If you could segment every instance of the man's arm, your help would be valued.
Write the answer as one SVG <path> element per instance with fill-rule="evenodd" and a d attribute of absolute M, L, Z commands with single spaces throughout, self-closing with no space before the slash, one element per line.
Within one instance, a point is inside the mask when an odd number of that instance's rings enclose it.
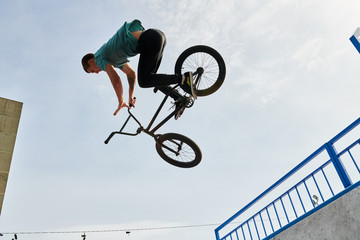
<path fill-rule="evenodd" d="M 129 105 L 135 106 L 135 101 L 136 101 L 134 97 L 134 92 L 136 81 L 136 74 L 135 72 L 127 62 L 123 67 L 122 70 L 127 76 L 128 81 L 129 85 Z"/>
<path fill-rule="evenodd" d="M 124 102 L 123 93 L 123 89 L 120 77 L 119 76 L 112 65 L 109 63 L 108 63 L 105 70 L 108 75 L 110 79 L 117 96 L 119 103 L 118 107 L 114 113 L 115 116 L 121 109 L 121 108 L 125 107 L 129 108 L 129 106 Z"/>

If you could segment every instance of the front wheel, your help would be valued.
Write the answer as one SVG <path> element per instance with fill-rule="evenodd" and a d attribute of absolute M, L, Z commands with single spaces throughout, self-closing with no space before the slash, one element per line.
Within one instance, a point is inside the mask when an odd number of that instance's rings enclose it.
<path fill-rule="evenodd" d="M 182 53 L 177 60 L 175 66 L 175 74 L 183 74 L 186 72 L 194 72 L 194 82 L 196 89 L 197 96 L 206 96 L 211 94 L 218 90 L 221 86 L 225 78 L 226 72 L 226 68 L 225 63 L 221 55 L 214 49 L 210 47 L 202 45 L 198 45 L 189 48 Z M 191 93 L 190 87 L 186 85 L 182 86 L 184 92 Z"/>
<path fill-rule="evenodd" d="M 190 168 L 194 167 L 200 163 L 202 156 L 201 151 L 197 144 L 187 137 L 179 134 L 173 133 L 168 133 L 166 134 L 160 135 L 156 141 L 156 149 L 159 155 L 168 163 L 178 167 L 185 168 Z"/>

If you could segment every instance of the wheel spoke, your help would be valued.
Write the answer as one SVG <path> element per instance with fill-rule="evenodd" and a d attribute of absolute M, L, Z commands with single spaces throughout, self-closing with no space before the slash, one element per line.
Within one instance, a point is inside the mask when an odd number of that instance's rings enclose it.
<path fill-rule="evenodd" d="M 156 144 L 156 148 L 159 154 L 163 159 L 169 163 L 178 167 L 188 168 L 196 166 L 201 160 L 201 151 L 197 145 L 192 140 L 185 136 L 179 134 L 173 133 L 168 133 L 163 135 L 158 139 Z"/>
<path fill-rule="evenodd" d="M 179 74 L 183 74 L 186 72 L 200 73 L 201 77 L 195 83 L 196 88 L 198 96 L 206 96 L 211 94 L 218 90 L 224 81 L 226 73 L 226 69 L 224 60 L 218 52 L 210 47 L 201 45 L 197 45 L 199 46 L 194 46 L 187 49 L 180 55 L 176 62 L 175 67 L 175 73 Z M 191 89 L 188 86 L 182 87 L 185 92 L 190 93 Z"/>
<path fill-rule="evenodd" d="M 202 90 L 210 88 L 216 81 L 218 79 L 219 75 L 219 67 L 217 62 L 215 58 L 209 54 L 207 53 L 201 52 L 197 52 L 192 54 L 184 61 L 182 68 L 182 73 L 193 71 L 193 72 L 200 67 L 204 69 L 204 73 L 198 78 L 196 82 L 195 82 L 198 90 Z"/>
<path fill-rule="evenodd" d="M 194 160 L 195 158 L 195 154 L 191 147 L 182 141 L 178 140 L 170 139 L 164 142 L 160 145 L 163 147 L 164 153 L 176 161 L 181 162 L 190 162 Z"/>

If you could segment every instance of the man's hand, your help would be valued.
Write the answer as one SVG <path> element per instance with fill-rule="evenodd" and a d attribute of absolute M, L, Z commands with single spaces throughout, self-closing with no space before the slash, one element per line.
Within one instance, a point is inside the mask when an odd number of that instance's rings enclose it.
<path fill-rule="evenodd" d="M 134 107 L 135 109 L 136 97 L 129 97 L 129 105 L 130 107 Z"/>
<path fill-rule="evenodd" d="M 130 107 L 123 101 L 121 102 L 119 102 L 119 106 L 118 107 L 114 113 L 113 115 L 116 116 L 119 111 L 124 107 L 126 107 L 130 109 Z"/>

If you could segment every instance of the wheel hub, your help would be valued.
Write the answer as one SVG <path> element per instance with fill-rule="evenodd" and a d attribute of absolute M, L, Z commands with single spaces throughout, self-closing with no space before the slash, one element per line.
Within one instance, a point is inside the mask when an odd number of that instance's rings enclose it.
<path fill-rule="evenodd" d="M 196 72 L 200 75 L 202 75 L 204 73 L 204 69 L 205 68 L 199 67 Z"/>

